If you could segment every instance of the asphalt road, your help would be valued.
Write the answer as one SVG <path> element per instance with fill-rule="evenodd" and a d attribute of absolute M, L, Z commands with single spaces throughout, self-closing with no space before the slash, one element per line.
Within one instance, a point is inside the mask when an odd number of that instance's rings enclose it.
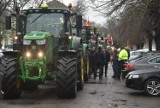
<path fill-rule="evenodd" d="M 138 91 L 126 88 L 123 80 L 119 81 L 120 80 L 115 80 L 111 78 L 112 74 L 112 69 L 110 65 L 107 79 L 104 76 L 102 81 L 99 81 L 98 76 L 96 80 L 93 79 L 93 75 L 91 78 L 85 85 L 83 90 L 82 91 L 78 91 L 77 96 L 75 99 L 61 99 L 57 98 L 55 91 L 55 89 L 54 82 L 46 82 L 44 86 L 39 86 L 39 89 L 36 91 L 24 91 L 22 94 L 21 98 L 12 100 L 6 100 L 0 99 L 0 108 L 160 108 L 160 97 L 150 97 L 144 94 L 143 91 Z"/>

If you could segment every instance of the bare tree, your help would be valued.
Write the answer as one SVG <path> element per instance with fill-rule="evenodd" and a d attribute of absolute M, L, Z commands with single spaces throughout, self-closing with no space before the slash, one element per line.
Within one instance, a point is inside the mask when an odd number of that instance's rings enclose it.
<path fill-rule="evenodd" d="M 86 0 L 79 0 L 74 4 L 76 4 L 73 8 L 73 10 L 79 14 L 83 15 L 84 17 L 87 10 L 88 9 L 86 4 Z"/>
<path fill-rule="evenodd" d="M 129 29 L 131 29 L 130 32 L 131 31 L 130 33 L 134 34 L 134 30 L 138 31 L 144 35 L 149 39 L 149 42 L 150 44 L 153 38 L 156 40 L 156 49 L 159 50 L 160 50 L 160 45 L 159 47 L 160 41 L 160 16 L 159 14 L 160 4 L 159 0 L 108 0 L 91 0 L 91 3 L 94 5 L 90 7 L 94 8 L 97 12 L 98 11 L 105 16 L 111 15 L 115 15 L 115 14 L 120 17 L 121 25 L 122 25 L 123 22 L 123 26 L 120 26 L 120 27 L 124 28 L 123 32 L 121 33 L 126 34 L 126 30 L 129 33 Z M 138 22 L 136 23 L 132 23 L 135 25 L 130 27 L 128 25 L 137 20 Z M 128 17 L 128 18 L 124 16 L 125 13 Z M 150 45 L 150 50 L 151 48 L 151 43 Z M 134 17 L 137 16 L 138 14 L 138 17 Z M 134 37 L 138 38 L 137 36 Z M 138 27 L 140 29 L 137 29 Z M 125 28 L 123 27 L 126 26 Z M 137 28 L 135 28 L 136 26 Z M 133 38 L 132 40 L 134 40 Z"/>

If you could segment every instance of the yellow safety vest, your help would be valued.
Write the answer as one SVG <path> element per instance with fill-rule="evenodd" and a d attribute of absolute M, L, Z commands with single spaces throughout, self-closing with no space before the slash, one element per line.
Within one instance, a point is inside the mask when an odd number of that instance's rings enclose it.
<path fill-rule="evenodd" d="M 119 62 L 121 60 L 128 60 L 128 52 L 124 49 L 123 49 L 119 52 L 118 58 Z"/>

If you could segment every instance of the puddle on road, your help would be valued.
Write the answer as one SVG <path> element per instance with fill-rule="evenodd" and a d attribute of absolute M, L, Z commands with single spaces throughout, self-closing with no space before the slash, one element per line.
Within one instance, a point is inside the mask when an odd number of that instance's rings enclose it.
<path fill-rule="evenodd" d="M 132 106 L 139 107 L 139 105 L 138 105 L 134 105 Z"/>
<path fill-rule="evenodd" d="M 111 100 L 114 101 L 119 102 L 117 101 L 123 102 L 127 102 L 127 100 L 119 99 L 115 99 L 117 100 Z"/>
<path fill-rule="evenodd" d="M 115 92 L 115 94 L 123 94 L 125 93 L 119 92 Z"/>
<path fill-rule="evenodd" d="M 97 94 L 97 91 L 96 90 L 89 93 L 89 94 L 93 95 Z"/>
<path fill-rule="evenodd" d="M 100 82 L 86 82 L 86 84 L 109 84 L 106 82 L 102 82 L 98 81 Z"/>
<path fill-rule="evenodd" d="M 118 104 L 108 104 L 108 107 L 111 108 L 118 108 Z"/>

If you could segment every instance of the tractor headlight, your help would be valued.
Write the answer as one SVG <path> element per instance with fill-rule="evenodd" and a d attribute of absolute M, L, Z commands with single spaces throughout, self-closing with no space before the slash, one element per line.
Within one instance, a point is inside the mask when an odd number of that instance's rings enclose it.
<path fill-rule="evenodd" d="M 18 36 L 14 36 L 14 40 L 18 40 Z"/>
<path fill-rule="evenodd" d="M 26 52 L 26 57 L 29 58 L 31 57 L 31 53 L 30 52 Z"/>
<path fill-rule="evenodd" d="M 38 57 L 42 58 L 43 56 L 43 52 L 39 51 L 41 52 L 38 52 Z"/>
<path fill-rule="evenodd" d="M 73 37 L 74 36 L 72 36 L 67 37 L 69 38 L 70 41 Z"/>
<path fill-rule="evenodd" d="M 26 45 L 30 45 L 31 44 L 31 40 L 23 40 L 23 44 Z"/>
<path fill-rule="evenodd" d="M 36 43 L 39 45 L 44 45 L 46 42 L 45 38 L 44 40 L 36 40 Z"/>

